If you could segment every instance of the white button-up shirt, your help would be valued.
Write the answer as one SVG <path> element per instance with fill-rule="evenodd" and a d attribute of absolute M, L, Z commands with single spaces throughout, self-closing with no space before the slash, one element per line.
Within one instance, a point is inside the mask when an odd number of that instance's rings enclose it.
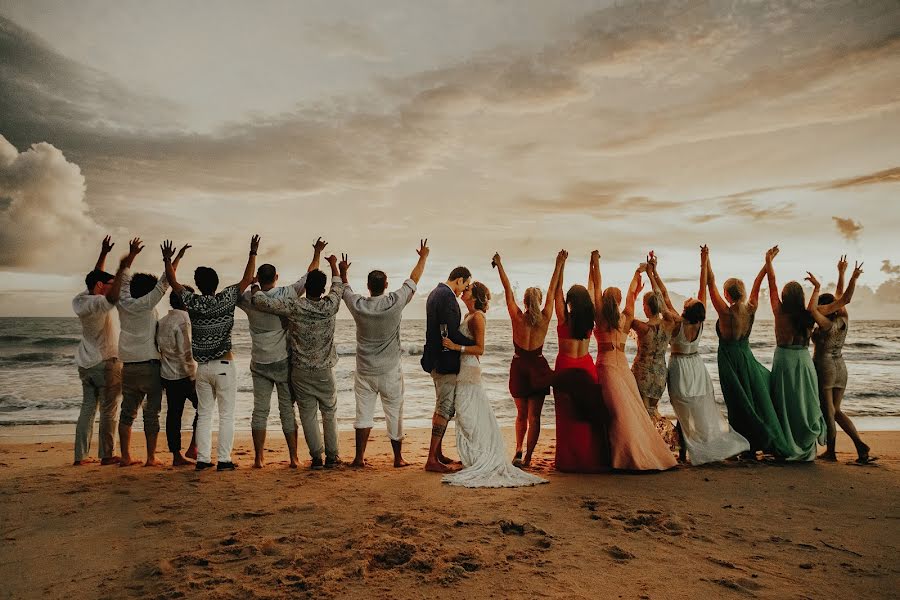
<path fill-rule="evenodd" d="M 288 359 L 287 338 L 285 324 L 280 316 L 258 310 L 252 306 L 250 290 L 246 290 L 242 296 L 238 306 L 247 313 L 252 344 L 251 359 L 254 363 L 263 364 L 270 364 Z M 299 298 L 304 292 L 307 275 L 303 275 L 298 281 L 289 286 L 278 287 L 260 292 L 268 297 L 281 300 Z"/>
<path fill-rule="evenodd" d="M 156 306 L 162 298 L 169 287 L 165 276 L 160 277 L 156 286 L 147 294 L 139 298 L 133 298 L 130 293 L 130 286 L 131 274 L 128 269 L 123 272 L 123 280 L 120 299 L 116 306 L 118 310 L 121 330 L 119 338 L 119 358 L 123 363 L 134 362 L 141 362 L 160 358 L 156 343 L 156 330 L 158 318 Z"/>
<path fill-rule="evenodd" d="M 104 295 L 96 295 L 84 290 L 71 301 L 73 310 L 80 320 L 82 328 L 82 338 L 75 353 L 75 362 L 77 366 L 85 369 L 90 368 L 108 359 L 117 357 L 117 350 L 119 334 L 118 322 L 113 316 L 112 310 L 114 305 L 108 301 Z"/>
<path fill-rule="evenodd" d="M 157 335 L 157 343 L 160 353 L 161 367 L 160 374 L 163 379 L 171 381 L 187 378 L 195 379 L 196 375 L 197 365 L 193 358 L 191 344 L 191 323 L 187 311 L 173 309 L 158 322 Z"/>

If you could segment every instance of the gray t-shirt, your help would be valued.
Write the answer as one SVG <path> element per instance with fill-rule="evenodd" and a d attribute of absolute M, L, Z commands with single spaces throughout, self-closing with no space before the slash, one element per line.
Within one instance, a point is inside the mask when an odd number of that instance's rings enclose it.
<path fill-rule="evenodd" d="M 378 375 L 387 373 L 399 367 L 401 356 L 400 327 L 403 310 L 412 298 L 416 290 L 416 283 L 408 278 L 398 290 L 374 297 L 365 297 L 352 291 L 349 285 L 344 288 L 343 299 L 356 323 L 357 343 L 356 360 L 358 373 L 365 375 Z"/>

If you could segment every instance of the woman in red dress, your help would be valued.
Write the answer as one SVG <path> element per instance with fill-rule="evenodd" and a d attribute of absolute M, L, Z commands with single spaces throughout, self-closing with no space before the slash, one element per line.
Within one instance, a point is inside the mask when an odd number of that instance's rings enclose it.
<path fill-rule="evenodd" d="M 510 366 L 509 389 L 517 407 L 516 430 L 516 450 L 513 464 L 517 466 L 529 466 L 540 432 L 540 417 L 545 397 L 549 394 L 553 374 L 542 352 L 551 317 L 561 269 L 567 255 L 563 249 L 558 254 L 555 268 L 548 287 L 547 298 L 544 307 L 540 307 L 542 293 L 539 287 L 531 287 L 526 290 L 524 296 L 525 311 L 519 307 L 499 254 L 494 254 L 492 263 L 498 270 L 505 293 L 505 298 L 511 321 L 513 342 L 515 353 Z M 522 448 L 527 432 L 527 446 L 523 459 Z"/>
<path fill-rule="evenodd" d="M 593 359 L 589 351 L 591 332 L 594 326 L 594 308 L 590 293 L 583 285 L 572 285 L 564 299 L 562 292 L 564 263 L 560 269 L 559 281 L 555 298 L 559 351 L 556 361 L 553 388 L 556 417 L 556 470 L 568 472 L 594 473 L 609 470 L 609 456 L 605 417 Z"/>

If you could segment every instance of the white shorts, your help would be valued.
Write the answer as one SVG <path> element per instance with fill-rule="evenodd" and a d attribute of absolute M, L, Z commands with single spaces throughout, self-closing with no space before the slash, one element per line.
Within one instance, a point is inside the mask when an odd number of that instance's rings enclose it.
<path fill-rule="evenodd" d="M 380 394 L 385 417 L 386 426 L 389 438 L 395 441 L 399 441 L 403 439 L 402 424 L 402 413 L 404 394 L 404 387 L 402 367 L 398 366 L 396 370 L 389 373 L 377 375 L 364 375 L 357 372 L 355 376 L 356 418 L 354 425 L 354 429 L 364 429 L 374 427 L 374 413 L 377 398 Z"/>

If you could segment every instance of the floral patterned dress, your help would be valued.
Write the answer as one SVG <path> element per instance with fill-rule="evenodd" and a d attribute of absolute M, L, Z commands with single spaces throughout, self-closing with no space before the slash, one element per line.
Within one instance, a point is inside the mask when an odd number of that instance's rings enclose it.
<path fill-rule="evenodd" d="M 644 333 L 637 335 L 637 353 L 631 368 L 645 406 L 659 433 L 671 448 L 676 448 L 678 442 L 677 435 L 671 422 L 658 413 L 658 403 L 666 387 L 668 369 L 666 363 L 666 351 L 672 335 L 658 323 L 653 325 L 648 325 Z"/>

